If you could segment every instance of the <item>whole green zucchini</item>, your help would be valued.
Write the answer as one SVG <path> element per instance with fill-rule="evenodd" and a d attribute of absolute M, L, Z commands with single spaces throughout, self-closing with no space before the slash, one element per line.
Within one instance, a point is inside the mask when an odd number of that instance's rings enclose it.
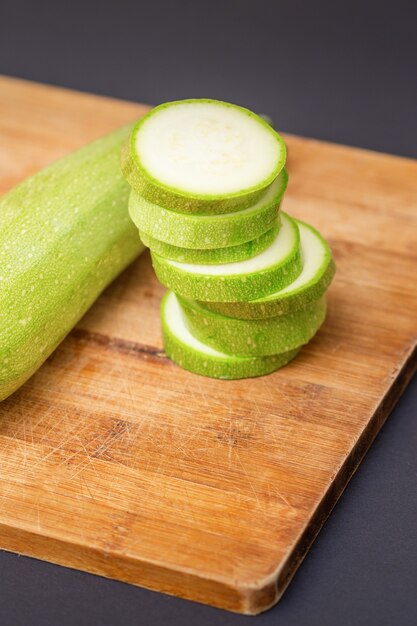
<path fill-rule="evenodd" d="M 129 187 L 122 177 L 119 164 L 121 148 L 132 130 L 129 125 L 106 136 L 61 159 L 18 185 L 0 199 L 0 401 L 10 395 L 35 372 L 92 304 L 101 292 L 143 249 L 137 230 L 127 214 Z"/>

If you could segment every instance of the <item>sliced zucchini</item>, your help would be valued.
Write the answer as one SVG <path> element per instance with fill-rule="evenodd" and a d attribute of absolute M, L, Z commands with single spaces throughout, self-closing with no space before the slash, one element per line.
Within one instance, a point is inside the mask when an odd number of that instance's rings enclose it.
<path fill-rule="evenodd" d="M 248 259 L 259 254 L 269 246 L 277 236 L 280 224 L 278 217 L 275 225 L 270 229 L 255 239 L 239 245 L 223 248 L 207 249 L 199 249 L 183 248 L 171 245 L 160 241 L 148 235 L 143 231 L 139 232 L 142 242 L 154 252 L 165 258 L 181 262 L 203 264 L 215 264 L 236 262 Z"/>
<path fill-rule="evenodd" d="M 250 110 L 228 103 L 206 99 L 194 99 L 167 103 L 154 108 L 137 123 L 122 154 L 122 170 L 129 183 L 136 192 L 150 201 L 175 211 L 189 213 L 226 213 L 245 208 L 256 202 L 281 171 L 285 163 L 286 151 L 284 141 L 270 125 Z"/>
<path fill-rule="evenodd" d="M 280 230 L 271 245 L 258 255 L 247 260 L 233 263 L 215 265 L 182 263 L 164 258 L 151 251 L 154 269 L 160 282 L 182 296 L 197 300 L 220 302 L 242 301 L 247 298 L 261 297 L 276 290 L 281 289 L 295 280 L 302 268 L 302 264 L 299 243 L 299 236 L 297 224 L 286 214 L 282 213 Z"/>
<path fill-rule="evenodd" d="M 179 298 L 178 298 L 186 317 L 186 322 L 192 334 L 203 343 L 217 350 L 241 356 L 265 356 L 285 352 L 297 348 L 311 340 L 318 330 L 325 319 L 326 305 L 324 298 L 303 309 L 298 310 L 288 314 L 270 318 L 255 320 L 244 320 L 224 316 L 208 310 L 194 301 Z"/>
<path fill-rule="evenodd" d="M 284 169 L 261 198 L 253 205 L 242 211 L 220 215 L 204 215 L 182 214 L 161 207 L 132 192 L 129 199 L 129 214 L 139 230 L 154 238 L 171 245 L 184 248 L 211 249 L 235 246 L 256 238 L 271 228 L 275 223 L 279 210 L 280 203 L 286 188 L 288 179 L 287 173 Z"/>
<path fill-rule="evenodd" d="M 295 357 L 299 350 L 295 349 L 284 353 L 265 357 L 241 357 L 217 351 L 201 342 L 192 335 L 187 326 L 183 311 L 174 293 L 168 292 L 164 297 L 161 304 L 161 317 L 165 352 L 169 358 L 186 370 L 209 377 L 224 379 L 236 379 L 260 376 L 273 372 L 286 364 Z"/>
<path fill-rule="evenodd" d="M 238 302 L 204 302 L 204 307 L 227 316 L 243 319 L 257 319 L 284 315 L 288 313 L 305 307 L 321 298 L 329 286 L 334 276 L 336 268 L 331 251 L 327 243 L 317 230 L 311 226 L 296 219 L 299 229 L 303 263 L 303 270 L 294 281 L 281 290 L 261 298 Z"/>

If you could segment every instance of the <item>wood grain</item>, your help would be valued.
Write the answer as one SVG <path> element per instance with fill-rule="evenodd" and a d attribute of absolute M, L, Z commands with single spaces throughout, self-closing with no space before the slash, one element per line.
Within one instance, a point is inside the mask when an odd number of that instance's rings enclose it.
<path fill-rule="evenodd" d="M 20 390 L 0 405 L 0 547 L 242 613 L 257 613 L 273 605 L 279 599 L 314 538 L 416 368 L 416 301 L 417 163 L 409 160 L 288 136 L 290 182 L 284 209 L 318 227 L 331 242 L 339 270 L 329 293 L 329 316 L 322 330 L 295 362 L 271 376 L 245 381 L 213 381 L 183 371 L 167 360 L 162 352 L 158 308 L 163 289 L 154 278 L 147 253 L 140 257 L 105 293 L 37 374 Z M 143 114 L 144 106 L 4 78 L 0 79 L 0 192 L 5 192 L 12 185 L 68 151 Z"/>

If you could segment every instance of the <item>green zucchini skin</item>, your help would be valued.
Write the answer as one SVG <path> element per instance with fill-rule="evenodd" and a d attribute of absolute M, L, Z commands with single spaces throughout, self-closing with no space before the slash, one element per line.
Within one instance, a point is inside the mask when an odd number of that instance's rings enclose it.
<path fill-rule="evenodd" d="M 242 277 L 238 274 L 225 277 L 205 274 L 194 274 L 183 272 L 172 265 L 169 261 L 151 251 L 152 264 L 159 281 L 165 286 L 178 294 L 188 298 L 205 302 L 239 302 L 256 294 L 261 297 L 273 291 L 283 288 L 297 277 L 301 269 L 302 262 L 300 252 L 296 250 L 286 265 L 282 267 L 278 264 L 262 272 L 247 274 Z"/>
<path fill-rule="evenodd" d="M 285 352 L 298 348 L 310 341 L 317 332 L 324 321 L 326 313 L 326 304 L 324 298 L 304 309 L 276 317 L 257 320 L 243 320 L 224 316 L 208 310 L 194 301 L 187 300 L 177 296 L 184 312 L 190 332 L 199 340 L 205 344 L 219 351 L 240 356 L 267 356 Z"/>
<path fill-rule="evenodd" d="M 188 268 L 178 267 L 175 262 L 164 258 L 151 251 L 151 256 L 154 269 L 158 279 L 162 284 L 181 296 L 194 300 L 217 302 L 240 302 L 246 299 L 263 296 L 283 288 L 293 282 L 302 269 L 302 258 L 299 243 L 299 234 L 296 222 L 284 213 L 281 219 L 286 221 L 288 231 L 291 235 L 292 243 L 287 255 L 283 258 L 258 271 L 249 271 L 243 274 L 241 267 L 238 271 L 224 263 L 224 273 L 212 274 L 210 265 L 202 271 L 194 272 Z M 281 224 L 277 239 L 285 232 L 285 226 Z M 268 253 L 268 248 L 260 254 Z M 231 269 L 240 273 L 230 273 Z M 275 240 L 271 246 L 277 245 Z M 250 264 L 251 258 L 246 262 Z"/>
<path fill-rule="evenodd" d="M 231 380 L 262 376 L 274 372 L 289 363 L 299 352 L 298 348 L 284 353 L 262 357 L 241 357 L 231 354 L 220 353 L 214 354 L 208 354 L 186 344 L 178 335 L 170 323 L 170 316 L 167 310 L 167 304 L 170 298 L 175 297 L 172 292 L 168 292 L 161 301 L 161 317 L 164 348 L 166 354 L 172 361 L 188 371 L 204 376 L 226 380 Z"/>
<path fill-rule="evenodd" d="M 217 302 L 201 301 L 200 304 L 205 308 L 223 315 L 240 319 L 252 320 L 269 318 L 288 314 L 310 306 L 322 298 L 329 287 L 336 273 L 336 265 L 330 247 L 326 241 L 316 229 L 300 220 L 296 220 L 301 232 L 301 246 L 303 241 L 303 229 L 308 229 L 317 239 L 321 244 L 323 251 L 323 260 L 320 267 L 314 277 L 301 287 L 292 290 L 290 284 L 281 294 L 280 290 L 274 294 L 257 299 L 237 302 Z"/>
<path fill-rule="evenodd" d="M 219 264 L 237 262 L 251 258 L 262 252 L 265 249 L 274 241 L 279 229 L 279 220 L 273 227 L 255 239 L 235 246 L 211 249 L 198 249 L 184 248 L 171 245 L 154 238 L 143 231 L 138 232 L 143 243 L 154 252 L 163 257 L 180 262 L 203 264 Z"/>
<path fill-rule="evenodd" d="M 181 213 L 194 213 L 210 215 L 228 213 L 245 209 L 259 200 L 262 195 L 279 174 L 285 164 L 286 156 L 286 146 L 281 136 L 263 119 L 251 111 L 242 107 L 228 103 L 209 99 L 191 99 L 165 103 L 152 109 L 138 121 L 133 130 L 128 141 L 123 145 L 121 160 L 122 171 L 133 190 L 140 196 L 151 202 Z M 191 194 L 166 185 L 154 178 L 143 165 L 136 151 L 136 139 L 143 125 L 147 123 L 150 118 L 161 110 L 180 104 L 191 104 L 200 102 L 214 104 L 238 109 L 250 117 L 255 119 L 266 129 L 275 136 L 280 152 L 280 158 L 273 173 L 265 180 L 257 186 L 232 194 L 207 195 Z"/>
<path fill-rule="evenodd" d="M 222 215 L 199 215 L 179 213 L 150 202 L 132 191 L 129 200 L 129 211 L 131 218 L 140 230 L 158 240 L 168 244 L 184 248 L 203 249 L 214 249 L 235 246 L 254 239 L 270 229 L 274 224 L 279 214 L 280 204 L 287 186 L 288 178 L 288 173 L 284 169 L 271 187 L 258 202 L 242 211 L 235 212 Z"/>
<path fill-rule="evenodd" d="M 127 209 L 129 189 L 120 172 L 119 160 L 121 147 L 132 129 L 128 126 L 112 133 L 63 158 L 19 184 L 0 199 L 0 400 L 10 395 L 34 373 L 58 345 L 106 287 L 143 249 L 137 230 L 129 218 Z"/>

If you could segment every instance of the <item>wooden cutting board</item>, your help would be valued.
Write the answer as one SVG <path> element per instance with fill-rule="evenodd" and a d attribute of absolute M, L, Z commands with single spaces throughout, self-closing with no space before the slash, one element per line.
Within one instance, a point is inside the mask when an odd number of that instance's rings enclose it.
<path fill-rule="evenodd" d="M 339 270 L 329 293 L 329 315 L 324 327 L 296 361 L 277 373 L 257 379 L 231 382 L 206 379 L 175 367 L 162 353 L 158 308 L 163 289 L 153 275 L 147 252 L 132 265 L 104 294 L 37 374 L 12 397 L 0 404 L 0 547 L 242 613 L 259 613 L 277 602 L 326 518 L 410 378 L 416 365 L 417 271 L 417 163 L 410 160 L 288 136 L 290 182 L 284 209 L 318 227 L 331 243 Z M 0 82 L 0 193 L 65 153 L 137 117 L 147 109 L 143 106 L 4 78 Z"/>

